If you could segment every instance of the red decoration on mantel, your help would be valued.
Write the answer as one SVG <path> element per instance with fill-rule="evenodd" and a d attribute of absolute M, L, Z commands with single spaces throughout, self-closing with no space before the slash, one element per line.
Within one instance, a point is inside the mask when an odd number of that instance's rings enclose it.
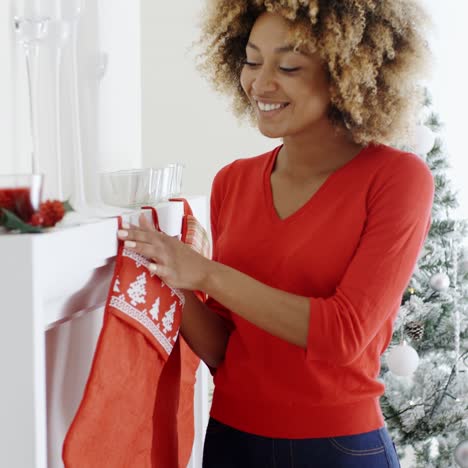
<path fill-rule="evenodd" d="M 0 189 L 0 208 L 4 208 L 13 211 L 15 207 L 15 203 L 14 194 L 12 193 L 12 189 Z"/>
<path fill-rule="evenodd" d="M 30 189 L 26 188 L 10 188 L 8 189 L 0 189 L 0 226 L 4 226 L 6 229 L 18 231 L 22 233 L 38 233 L 43 232 L 43 228 L 54 227 L 58 222 L 62 220 L 66 212 L 74 210 L 68 201 L 52 200 L 47 200 L 41 203 L 38 210 L 35 211 L 31 202 Z"/>
<path fill-rule="evenodd" d="M 43 216 L 43 220 L 42 227 L 52 227 L 63 218 L 65 214 L 65 210 L 64 206 L 62 202 L 58 200 L 48 200 L 40 204 L 39 214 Z"/>
<path fill-rule="evenodd" d="M 34 211 L 31 201 L 30 189 L 21 187 L 19 188 L 6 188 L 0 189 L 0 207 L 11 211 L 21 219 L 26 222 L 29 221 Z"/>
<path fill-rule="evenodd" d="M 29 223 L 30 224 L 33 226 L 38 226 L 36 227 L 43 226 L 44 222 L 44 218 L 41 213 L 37 212 L 32 215 L 32 216 Z"/>

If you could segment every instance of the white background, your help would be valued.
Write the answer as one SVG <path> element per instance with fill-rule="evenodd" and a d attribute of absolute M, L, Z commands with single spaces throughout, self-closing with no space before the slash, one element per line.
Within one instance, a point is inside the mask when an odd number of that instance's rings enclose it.
<path fill-rule="evenodd" d="M 452 169 L 449 173 L 455 189 L 459 190 L 459 201 L 461 206 L 458 211 L 460 217 L 468 219 L 468 153 L 465 138 L 467 134 L 467 119 L 465 114 L 468 107 L 467 77 L 468 73 L 468 66 L 465 52 L 468 45 L 468 30 L 466 20 L 468 16 L 468 3 L 464 0 L 447 0 L 443 2 L 436 0 L 424 0 L 432 17 L 435 28 L 431 40 L 434 57 L 433 75 L 430 90 L 433 96 L 434 109 L 439 115 L 444 125 L 444 139 Z"/>

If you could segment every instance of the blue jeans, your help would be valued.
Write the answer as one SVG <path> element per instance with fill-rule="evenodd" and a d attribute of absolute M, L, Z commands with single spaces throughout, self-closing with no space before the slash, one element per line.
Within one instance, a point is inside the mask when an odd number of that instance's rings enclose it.
<path fill-rule="evenodd" d="M 328 438 L 292 439 L 278 439 L 259 436 L 240 431 L 210 418 L 207 428 L 203 454 L 203 468 L 399 468 L 400 466 L 395 447 L 385 427 L 370 432 L 354 435 Z"/>

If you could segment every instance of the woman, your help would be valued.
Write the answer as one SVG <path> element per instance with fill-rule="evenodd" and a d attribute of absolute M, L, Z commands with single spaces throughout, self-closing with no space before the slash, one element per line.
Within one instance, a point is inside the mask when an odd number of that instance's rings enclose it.
<path fill-rule="evenodd" d="M 404 140 L 419 95 L 413 82 L 426 57 L 425 43 L 417 26 L 423 19 L 422 12 L 411 1 L 371 0 L 225 1 L 211 2 L 202 30 L 207 47 L 202 66 L 219 89 L 233 93 L 235 113 L 252 115 L 262 134 L 283 140 L 282 145 L 260 156 L 238 159 L 222 168 L 214 178 L 211 196 L 212 261 L 204 258 L 169 236 L 151 231 L 145 222 L 127 233 L 136 251 L 154 260 L 159 276 L 171 286 L 185 289 L 186 301 L 181 333 L 194 350 L 214 373 L 215 388 L 204 450 L 204 467 L 302 467 L 306 468 L 399 467 L 396 451 L 386 428 L 378 401 L 385 388 L 378 378 L 381 357 L 392 337 L 392 325 L 430 226 L 434 184 L 430 170 L 418 156 L 392 148 L 391 143 Z M 192 290 L 202 290 L 210 296 L 204 305 L 194 297 Z"/>

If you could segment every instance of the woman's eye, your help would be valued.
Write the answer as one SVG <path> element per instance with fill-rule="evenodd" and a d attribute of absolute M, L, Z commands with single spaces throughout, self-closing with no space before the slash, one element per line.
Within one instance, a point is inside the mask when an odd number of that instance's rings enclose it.
<path fill-rule="evenodd" d="M 254 67 L 259 65 L 259 64 L 254 62 L 250 62 L 246 60 L 244 60 L 243 64 L 250 67 Z"/>
<path fill-rule="evenodd" d="M 287 67 L 280 67 L 280 70 L 284 72 L 289 73 L 294 72 L 300 70 L 300 67 L 289 68 Z"/>
<path fill-rule="evenodd" d="M 292 73 L 297 71 L 300 70 L 301 67 L 279 67 L 280 71 L 287 73 Z M 262 65 L 261 63 L 252 62 L 247 60 L 243 60 L 243 65 L 253 68 L 258 67 Z"/>

